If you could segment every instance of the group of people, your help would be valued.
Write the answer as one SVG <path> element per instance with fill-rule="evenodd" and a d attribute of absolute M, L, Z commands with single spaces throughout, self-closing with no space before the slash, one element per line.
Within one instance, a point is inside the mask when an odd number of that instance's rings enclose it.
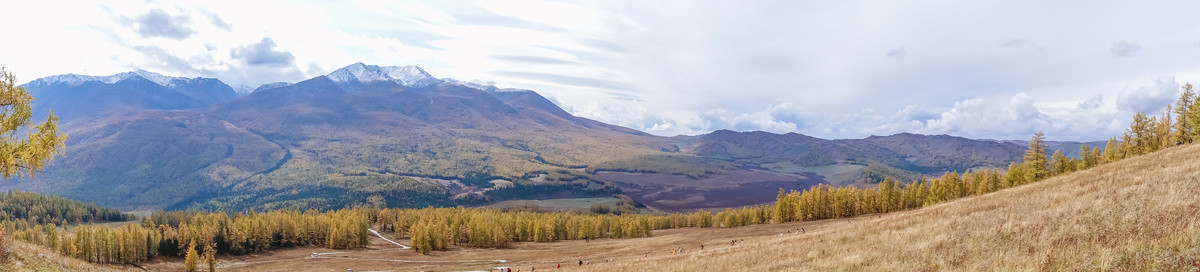
<path fill-rule="evenodd" d="M 804 228 L 799 228 L 801 229 L 798 229 L 793 232 L 782 232 L 778 235 L 780 236 L 782 236 L 785 234 L 804 234 L 805 232 Z"/>

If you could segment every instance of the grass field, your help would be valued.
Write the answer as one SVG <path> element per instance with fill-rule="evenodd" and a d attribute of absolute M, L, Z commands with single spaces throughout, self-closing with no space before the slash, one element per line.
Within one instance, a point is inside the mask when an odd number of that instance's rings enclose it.
<path fill-rule="evenodd" d="M 506 249 L 455 248 L 423 255 L 376 238 L 366 249 L 334 250 L 319 248 L 298 248 L 251 255 L 220 258 L 222 271 L 441 271 L 485 271 L 498 267 L 546 270 L 562 265 L 565 271 L 1031 271 L 1200 271 L 1200 176 L 1200 144 L 1166 150 L 985 195 L 969 197 L 915 210 L 853 218 L 731 228 L 690 228 L 655 231 L 650 238 L 534 243 L 517 243 Z M 176 271 L 182 268 L 180 259 L 161 259 L 142 265 L 152 271 Z M 805 234 L 794 233 L 803 227 Z M 590 263 L 579 267 L 580 260 Z"/>
<path fill-rule="evenodd" d="M 737 251 L 705 251 L 678 258 L 648 258 L 589 266 L 583 271 L 632 271 L 650 268 L 659 271 L 975 271 L 993 270 L 1010 271 L 1200 271 L 1200 144 L 1170 149 L 990 194 L 966 198 L 916 210 L 887 214 L 873 221 L 849 221 L 844 228 L 829 228 L 803 236 L 766 237 Z"/>
<path fill-rule="evenodd" d="M 518 243 L 511 249 L 483 249 L 461 248 L 425 256 L 376 241 L 370 248 L 312 257 L 312 252 L 336 252 L 322 249 L 298 249 L 221 260 L 227 271 L 343 271 L 347 269 L 381 271 L 472 271 L 499 267 L 551 269 L 563 264 L 564 271 L 991 271 L 1200 271 L 1200 163 L 1200 144 L 1167 150 L 986 195 L 969 197 L 916 210 L 854 218 L 732 228 L 680 229 L 656 231 L 653 237 L 636 239 Z M 153 270 L 171 270 L 169 264 L 147 267 Z M 793 234 L 798 228 L 805 228 L 806 234 Z M 578 266 L 579 260 L 588 260 L 590 265 Z M 730 245 L 731 240 L 744 240 L 740 245 Z"/>
<path fill-rule="evenodd" d="M 47 248 L 18 241 L 14 241 L 11 247 L 12 257 L 6 262 L 0 263 L 0 271 L 12 271 L 16 272 L 35 271 L 122 271 L 142 271 L 133 267 L 94 264 L 68 257 L 62 256 L 54 251 Z"/>

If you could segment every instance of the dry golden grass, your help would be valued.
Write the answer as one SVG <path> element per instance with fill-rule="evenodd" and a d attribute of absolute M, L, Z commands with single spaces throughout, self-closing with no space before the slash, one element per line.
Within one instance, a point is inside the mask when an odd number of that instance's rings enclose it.
<path fill-rule="evenodd" d="M 458 271 L 485 270 L 502 265 L 521 269 L 554 270 L 560 263 L 565 271 L 933 271 L 938 270 L 967 271 L 995 270 L 1006 271 L 1110 270 L 1115 271 L 1198 271 L 1200 262 L 1200 144 L 1172 149 L 981 196 L 970 197 L 912 211 L 838 219 L 748 226 L 737 228 L 694 228 L 659 230 L 650 238 L 517 243 L 510 249 L 457 248 L 426 255 L 399 249 L 376 238 L 368 249 L 342 250 L 300 248 L 221 259 L 223 271 Z M 154 271 L 179 270 L 179 258 L 143 264 Z M 345 252 L 321 259 L 309 258 L 311 252 Z M 466 262 L 462 260 L 488 260 L 505 259 L 507 263 Z M 778 235 L 804 227 L 807 234 Z M 729 240 L 745 240 L 742 245 L 730 246 Z M 578 260 L 591 260 L 591 265 L 577 266 Z M 671 253 L 676 247 L 685 249 L 684 253 Z"/>
<path fill-rule="evenodd" d="M 1159 152 L 990 194 L 965 198 L 921 209 L 884 215 L 875 220 L 848 220 L 845 228 L 829 228 L 804 235 L 764 237 L 742 247 L 696 252 L 673 258 L 641 258 L 581 267 L 585 271 L 925 271 L 945 270 L 966 271 L 1000 270 L 1005 271 L 1200 271 L 1200 145 L 1188 145 Z"/>
<path fill-rule="evenodd" d="M 92 264 L 85 261 L 63 256 L 54 251 L 44 247 L 18 241 L 14 241 L 11 245 L 12 257 L 6 262 L 0 263 L 0 271 L 115 271 L 137 271 L 128 267 L 112 266 Z"/>

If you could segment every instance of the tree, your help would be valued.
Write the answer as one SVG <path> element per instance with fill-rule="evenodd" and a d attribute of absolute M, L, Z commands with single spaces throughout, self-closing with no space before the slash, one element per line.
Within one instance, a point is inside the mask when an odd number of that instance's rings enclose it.
<path fill-rule="evenodd" d="M 1074 171 L 1074 162 L 1063 154 L 1062 150 L 1057 150 L 1053 153 L 1052 157 L 1050 171 L 1051 169 L 1051 176 L 1058 175 Z"/>
<path fill-rule="evenodd" d="M 189 272 L 193 272 L 198 271 L 198 256 L 197 252 L 195 248 L 196 244 L 194 240 L 192 240 L 187 249 L 185 258 L 184 267 L 185 271 Z"/>
<path fill-rule="evenodd" d="M 1049 167 L 1046 152 L 1045 135 L 1041 132 L 1036 132 L 1029 143 L 1029 148 L 1026 152 L 1024 158 L 1025 163 L 1027 166 L 1026 170 L 1027 177 L 1026 182 L 1031 182 L 1040 180 L 1047 177 L 1049 173 Z"/>
<path fill-rule="evenodd" d="M 1193 121 L 1190 113 L 1194 110 L 1193 105 L 1196 99 L 1196 94 L 1193 90 L 1193 85 L 1189 83 L 1183 86 L 1183 91 L 1180 95 L 1179 99 L 1175 105 L 1174 110 L 1176 119 L 1174 126 L 1174 137 L 1177 142 L 1184 144 L 1191 143 L 1195 140 L 1194 135 L 1196 135 L 1196 127 L 1193 126 Z"/>
<path fill-rule="evenodd" d="M 1191 105 L 1187 107 L 1186 115 L 1188 120 L 1190 129 L 1188 139 L 1191 139 L 1192 142 L 1200 141 L 1200 95 L 1198 95 L 1191 100 Z"/>
<path fill-rule="evenodd" d="M 1124 134 L 1125 157 L 1130 157 L 1153 152 L 1151 143 L 1154 138 L 1154 125 L 1156 121 L 1154 117 L 1150 117 L 1139 111 L 1134 117 L 1127 132 Z"/>
<path fill-rule="evenodd" d="M 25 88 L 16 84 L 16 77 L 0 66 L 0 136 L 0 173 L 6 181 L 14 176 L 31 175 L 41 170 L 55 155 L 60 153 L 68 136 L 59 132 L 57 123 L 58 117 L 51 111 L 44 122 L 36 125 L 30 120 L 32 116 L 31 103 L 34 99 Z M 19 137 L 20 132 L 25 135 Z"/>
<path fill-rule="evenodd" d="M 212 244 L 205 247 L 204 259 L 207 266 L 209 272 L 215 272 L 217 268 L 217 260 L 215 256 L 216 255 L 216 251 Z"/>
<path fill-rule="evenodd" d="M 1102 156 L 1103 162 L 1106 163 L 1118 161 L 1124 158 L 1124 145 L 1116 140 L 1116 137 L 1110 137 L 1106 144 L 1105 148 L 1103 152 L 1104 156 Z"/>
<path fill-rule="evenodd" d="M 605 214 L 609 213 L 609 209 L 608 205 L 604 204 L 600 203 L 602 204 L 597 204 L 592 206 L 590 209 L 591 212 L 597 214 Z"/>

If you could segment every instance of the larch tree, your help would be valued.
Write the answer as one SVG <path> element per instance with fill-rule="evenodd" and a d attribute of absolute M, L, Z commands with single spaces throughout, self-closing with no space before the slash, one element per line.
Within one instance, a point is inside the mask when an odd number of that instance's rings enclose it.
<path fill-rule="evenodd" d="M 205 247 L 204 260 L 207 265 L 209 272 L 215 272 L 217 268 L 216 250 L 211 243 Z"/>
<path fill-rule="evenodd" d="M 193 272 L 198 271 L 198 267 L 199 257 L 195 247 L 196 245 L 194 239 L 189 245 L 186 252 L 184 264 L 184 270 L 188 272 Z"/>
<path fill-rule="evenodd" d="M 1184 144 L 1190 143 L 1194 141 L 1194 136 L 1196 133 L 1191 116 L 1193 105 L 1196 99 L 1196 95 L 1193 89 L 1193 84 L 1184 84 L 1182 92 L 1174 107 L 1175 118 L 1174 131 L 1174 138 L 1176 142 Z"/>
<path fill-rule="evenodd" d="M 1029 149 L 1025 152 L 1024 161 L 1027 166 L 1026 171 L 1027 177 L 1026 182 L 1033 182 L 1048 177 L 1050 172 L 1046 152 L 1045 135 L 1041 132 L 1036 132 L 1029 142 Z"/>
<path fill-rule="evenodd" d="M 6 181 L 14 176 L 31 175 L 41 170 L 53 157 L 61 152 L 68 136 L 58 131 L 58 117 L 51 111 L 44 122 L 37 124 L 31 121 L 32 115 L 31 102 L 35 99 L 25 88 L 16 84 L 16 76 L 0 66 L 0 173 Z"/>

